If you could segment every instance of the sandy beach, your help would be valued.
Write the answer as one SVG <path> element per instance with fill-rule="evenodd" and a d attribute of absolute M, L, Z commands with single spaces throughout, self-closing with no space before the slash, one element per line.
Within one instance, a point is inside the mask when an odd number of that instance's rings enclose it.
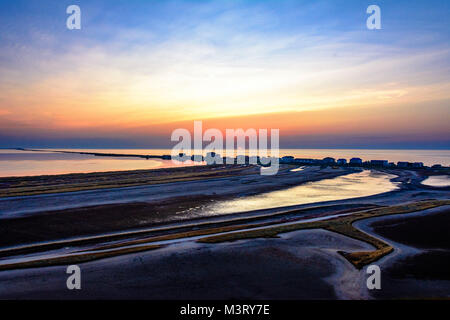
<path fill-rule="evenodd" d="M 422 185 L 426 172 L 406 170 L 382 170 L 381 174 L 387 174 L 396 187 L 391 191 L 361 197 L 309 203 L 210 216 L 181 214 L 188 209 L 235 199 L 244 199 L 277 191 L 286 192 L 297 186 L 347 177 L 359 171 L 353 169 L 308 167 L 297 170 L 292 166 L 284 166 L 276 176 L 263 178 L 253 166 L 215 167 L 212 174 L 203 168 L 190 167 L 181 182 L 172 180 L 180 174 L 180 168 L 164 169 L 166 180 L 152 183 L 153 172 L 126 172 L 104 175 L 104 187 L 94 188 L 95 175 L 83 185 L 84 190 L 59 192 L 59 188 L 78 188 L 77 176 L 65 176 L 18 179 L 1 191 L 15 196 L 1 197 L 0 252 L 0 298 L 27 299 L 311 299 L 360 299 L 409 297 L 404 290 L 396 289 L 396 275 L 412 264 L 420 266 L 442 252 L 445 258 L 449 249 L 446 234 L 440 233 L 439 251 L 423 257 L 419 254 L 429 252 L 413 241 L 411 249 L 406 250 L 401 238 L 385 224 L 394 219 L 414 221 L 407 217 L 417 215 L 430 218 L 429 228 L 446 223 L 433 217 L 441 217 L 449 211 L 449 189 Z M 417 287 L 416 297 L 447 297 L 448 287 L 447 275 L 443 271 L 432 283 L 414 278 L 401 279 L 404 288 Z M 369 292 L 365 285 L 367 264 L 375 262 L 381 266 L 387 282 L 382 292 Z M 77 292 L 65 290 L 65 266 L 78 263 L 84 272 L 83 289 Z M 136 174 L 147 180 L 141 185 L 110 188 L 111 181 L 123 181 Z M 423 275 L 435 271 L 423 268 L 415 273 Z M 25 185 L 25 189 L 17 189 L 17 185 Z"/>

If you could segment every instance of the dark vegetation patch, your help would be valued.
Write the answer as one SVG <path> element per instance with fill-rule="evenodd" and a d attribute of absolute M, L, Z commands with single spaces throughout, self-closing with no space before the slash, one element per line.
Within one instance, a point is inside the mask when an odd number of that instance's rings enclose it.
<path fill-rule="evenodd" d="M 450 234 L 449 230 L 450 222 L 450 209 L 447 208 L 435 213 L 423 216 L 411 217 L 404 217 L 374 222 L 371 225 L 376 233 L 388 239 L 411 246 L 422 248 L 435 248 L 450 249 Z"/>
<path fill-rule="evenodd" d="M 386 270 L 390 277 L 400 279 L 411 278 L 425 280 L 450 280 L 450 251 L 434 250 L 430 250 L 417 255 L 410 256 L 398 261 Z"/>

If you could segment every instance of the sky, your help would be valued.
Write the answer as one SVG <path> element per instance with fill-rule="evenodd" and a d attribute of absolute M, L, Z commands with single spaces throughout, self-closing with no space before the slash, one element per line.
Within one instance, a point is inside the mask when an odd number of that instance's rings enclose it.
<path fill-rule="evenodd" d="M 450 1 L 358 0 L 289 0 L 135 1 L 131 0 L 49 1 L 0 1 L 0 147 L 131 148 L 170 148 L 175 144 L 170 141 L 171 132 L 177 128 L 193 129 L 193 120 L 202 120 L 205 128 L 279 129 L 281 148 L 351 148 L 450 149 Z M 369 30 L 366 26 L 367 6 L 377 4 L 381 10 L 381 30 Z M 68 30 L 66 8 L 74 3 L 81 8 L 81 30 Z"/>

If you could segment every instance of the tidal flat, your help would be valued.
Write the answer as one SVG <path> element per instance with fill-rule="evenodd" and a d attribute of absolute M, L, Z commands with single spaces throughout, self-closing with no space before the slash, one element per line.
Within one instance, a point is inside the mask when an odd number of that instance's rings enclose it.
<path fill-rule="evenodd" d="M 11 193 L 16 188 L 32 193 L 0 198 L 0 207 L 4 209 L 0 217 L 0 266 L 0 298 L 100 299 L 188 299 L 368 299 L 381 297 L 402 298 L 405 294 L 386 284 L 384 294 L 367 290 L 365 270 L 370 263 L 378 263 L 389 278 L 411 265 L 423 266 L 425 261 L 445 259 L 447 234 L 433 232 L 429 225 L 409 219 L 409 215 L 436 210 L 447 212 L 450 205 L 449 188 L 427 186 L 420 183 L 430 175 L 425 171 L 401 170 L 357 170 L 349 168 L 309 167 L 297 171 L 293 166 L 283 166 L 277 176 L 261 177 L 254 166 L 220 166 L 211 168 L 199 167 L 161 169 L 166 173 L 167 181 L 153 172 L 126 172 L 103 175 L 104 187 L 114 179 L 128 179 L 137 174 L 144 178 L 139 185 L 92 189 L 97 174 L 89 175 L 85 190 L 59 192 L 58 182 L 61 186 L 82 184 L 82 177 L 78 175 L 47 177 L 15 179 L 2 191 Z M 413 230 L 424 228 L 428 242 L 439 241 L 445 248 L 417 256 L 402 257 L 395 266 L 383 263 L 398 255 L 399 246 L 394 235 L 409 233 L 397 231 L 389 233 L 390 227 L 379 219 L 374 231 L 358 227 L 362 222 L 393 216 Z M 441 284 L 436 290 L 420 289 L 425 283 L 414 278 L 402 279 L 427 297 L 446 297 L 445 274 L 422 268 L 417 274 L 423 278 L 432 276 Z M 65 290 L 65 266 L 78 263 L 85 275 L 83 291 L 75 292 Z M 301 197 L 305 190 L 323 190 L 324 185 L 336 198 Z M 239 210 L 224 212 L 207 209 L 248 199 L 250 206 L 233 206 Z M 367 185 L 373 192 L 361 193 L 361 185 L 368 178 L 375 180 Z M 273 194 L 281 201 L 272 206 L 263 205 Z M 432 225 L 442 225 L 442 216 L 428 217 Z M 292 198 L 284 202 L 278 194 L 284 192 Z M 345 190 L 347 196 L 339 196 L 339 190 Z M 263 196 L 262 206 L 254 202 Z M 35 192 L 44 185 L 48 189 Z M 172 181 L 181 177 L 184 181 Z M 46 286 L 38 286 L 43 280 Z"/>

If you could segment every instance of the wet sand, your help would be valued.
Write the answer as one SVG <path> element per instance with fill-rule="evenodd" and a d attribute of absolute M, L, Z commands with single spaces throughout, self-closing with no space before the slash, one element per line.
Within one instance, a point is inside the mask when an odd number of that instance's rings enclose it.
<path fill-rule="evenodd" d="M 276 177 L 266 177 L 253 174 L 254 168 L 250 167 L 243 168 L 247 174 L 240 171 L 231 177 L 214 178 L 174 183 L 168 183 L 127 188 L 104 189 L 74 192 L 5 198 L 0 198 L 0 235 L 0 247 L 80 236 L 94 235 L 117 231 L 147 228 L 163 224 L 205 218 L 205 215 L 188 212 L 188 209 L 202 206 L 212 202 L 265 191 L 269 189 L 280 189 L 310 181 L 319 180 L 346 174 L 353 172 L 352 170 L 321 169 L 315 166 L 301 172 L 290 173 L 291 166 L 286 166 Z M 108 202 L 104 204 L 91 205 L 99 202 Z"/>
<path fill-rule="evenodd" d="M 395 248 L 393 253 L 379 260 L 376 264 L 380 266 L 382 273 L 382 289 L 371 292 L 373 297 L 378 299 L 407 298 L 421 299 L 442 298 L 450 298 L 450 235 L 447 230 L 450 220 L 450 206 L 440 207 L 409 214 L 401 218 L 390 216 L 371 219 L 356 223 L 357 227 L 390 243 Z"/>
<path fill-rule="evenodd" d="M 450 235 L 449 231 L 450 221 L 450 208 L 444 208 L 432 214 L 411 216 L 399 218 L 391 218 L 387 220 L 372 222 L 371 227 L 373 228 L 374 232 L 384 237 L 400 243 L 418 248 L 450 249 Z"/>
<path fill-rule="evenodd" d="M 226 165 L 214 165 L 210 166 L 198 165 L 173 168 L 167 168 L 144 170 L 114 171 L 108 172 L 84 173 L 15 177 L 0 177 L 0 198 L 52 194 L 60 194 L 66 192 L 73 192 L 87 190 L 93 190 L 118 188 L 175 182 L 191 181 L 199 179 L 218 178 L 222 177 L 237 176 L 241 174 L 256 174 L 258 169 L 254 166 Z"/>
<path fill-rule="evenodd" d="M 0 299 L 172 299 L 336 299 L 334 287 L 328 280 L 338 269 L 342 272 L 353 272 L 353 267 L 335 252 L 337 248 L 343 248 L 349 251 L 371 248 L 367 244 L 323 230 L 305 230 L 284 234 L 280 239 L 267 239 L 245 240 L 229 243 L 214 245 L 189 242 L 174 245 L 153 251 L 110 258 L 81 264 L 82 276 L 82 290 L 70 291 L 65 288 L 66 275 L 64 267 L 51 267 L 0 272 Z"/>
<path fill-rule="evenodd" d="M 281 234 L 279 238 L 261 238 L 214 244 L 200 243 L 194 238 L 171 243 L 157 250 L 122 255 L 79 264 L 83 273 L 83 290 L 70 292 L 65 286 L 66 279 L 65 266 L 45 267 L 0 271 L 0 299 L 39 299 L 355 299 L 421 297 L 447 297 L 449 289 L 444 268 L 434 274 L 432 269 L 416 270 L 416 278 L 399 278 L 398 274 L 404 275 L 409 265 L 422 268 L 428 262 L 439 262 L 438 247 L 446 241 L 445 232 L 440 231 L 436 239 L 419 242 L 419 236 L 411 237 L 410 233 L 423 225 L 430 234 L 449 220 L 441 214 L 436 221 L 413 220 L 412 224 L 407 224 L 409 215 L 402 217 L 384 217 L 360 221 L 354 225 L 393 245 L 395 251 L 379 260 L 383 275 L 383 291 L 370 293 L 365 286 L 366 277 L 365 269 L 359 270 L 337 252 L 369 251 L 374 248 L 367 243 L 332 232 L 319 229 L 297 231 Z M 196 220 L 172 219 L 174 213 L 187 206 L 229 196 L 225 193 L 208 197 L 203 194 L 198 198 L 174 198 L 170 201 L 112 204 L 68 209 L 2 219 L 0 224 L 3 246 L 15 244 L 58 239 L 88 234 L 103 234 L 110 231 L 171 224 L 181 226 L 185 223 L 195 224 L 205 221 L 213 222 L 221 219 L 224 225 L 234 224 L 233 219 L 253 219 L 275 223 L 287 222 L 294 218 L 327 216 L 333 213 L 370 206 L 389 205 L 429 199 L 449 199 L 449 188 L 430 188 L 419 184 L 425 178 L 412 171 L 398 172 L 402 187 L 398 190 L 372 196 L 280 208 L 205 218 Z M 302 181 L 299 177 L 320 179 L 328 175 L 340 175 L 346 172 L 329 170 L 316 175 L 302 171 L 281 175 L 266 184 L 245 176 L 221 179 L 212 179 L 212 183 L 224 185 L 224 190 L 253 193 L 258 192 L 253 183 L 263 190 L 269 185 L 282 188 Z M 420 257 L 431 244 L 435 246 L 432 256 Z M 432 274 L 435 278 L 417 282 L 423 272 Z M 278 215 L 270 216 L 278 210 L 295 210 Z M 421 212 L 441 212 L 442 207 Z M 381 235 L 371 229 L 371 223 L 378 223 L 375 227 Z M 417 248 L 408 246 L 401 241 L 425 248 Z M 385 224 L 390 219 L 399 219 L 391 224 Z M 410 258 L 417 259 L 408 264 Z M 241 182 L 236 189 L 236 181 Z"/>
<path fill-rule="evenodd" d="M 373 250 L 372 245 L 327 230 L 313 229 L 280 234 L 279 238 L 264 238 L 241 240 L 216 244 L 199 243 L 194 240 L 175 243 L 157 250 L 123 255 L 79 264 L 83 273 L 83 290 L 76 292 L 64 288 L 66 278 L 65 267 L 47 267 L 0 271 L 0 298 L 29 299 L 359 299 L 382 298 L 440 298 L 448 296 L 449 282 L 439 275 L 446 271 L 446 264 L 441 262 L 441 273 L 435 267 L 427 271 L 434 277 L 433 282 L 428 278 L 424 281 L 408 276 L 408 264 L 403 263 L 403 258 L 413 256 L 424 251 L 400 244 L 380 236 L 384 240 L 395 246 L 395 252 L 376 262 L 382 268 L 382 291 L 367 291 L 365 269 L 359 270 L 336 252 L 343 250 L 349 252 Z M 354 224 L 360 229 L 370 233 L 370 226 L 376 222 L 378 229 L 385 225 L 389 227 L 398 225 L 390 220 L 400 220 L 395 215 L 363 220 Z M 449 213 L 450 205 L 408 214 L 400 221 L 409 221 L 408 217 L 425 216 L 429 219 Z M 397 280 L 394 269 L 402 266 L 401 274 L 406 277 Z M 414 261 L 414 267 L 420 266 L 420 262 Z M 437 225 L 430 220 L 431 225 Z"/>
<path fill-rule="evenodd" d="M 59 177 L 52 177 L 48 184 L 52 185 L 50 194 L 42 193 L 35 195 L 7 197 L 0 197 L 0 219 L 22 217 L 51 211 L 92 206 L 141 202 L 151 203 L 157 201 L 172 199 L 176 202 L 177 198 L 202 196 L 207 197 L 231 197 L 242 196 L 287 188 L 306 182 L 322 180 L 352 173 L 354 169 L 330 168 L 311 167 L 300 172 L 290 172 L 291 166 L 283 166 L 277 175 L 271 176 L 263 176 L 259 174 L 259 169 L 253 166 L 223 167 L 213 167 L 205 171 L 204 166 L 194 170 L 195 166 L 187 169 L 192 172 L 185 174 L 174 169 L 170 171 L 169 180 L 159 176 L 157 172 L 151 171 L 149 178 L 146 172 L 144 182 L 139 182 L 139 186 L 109 188 L 99 187 L 91 184 L 98 180 L 86 182 L 92 190 L 65 192 L 57 192 L 60 190 L 57 183 Z M 130 179 L 137 185 L 136 178 L 129 178 L 128 174 L 136 174 L 136 172 L 128 172 L 125 179 L 130 184 Z M 113 179 L 117 173 L 111 173 L 107 177 L 107 185 Z M 33 179 L 34 188 L 42 188 L 41 184 Z M 1 189 L 17 192 L 17 187 Z M 173 182 L 173 172 L 180 180 Z M 83 182 L 83 178 L 76 175 L 80 181 L 76 185 Z M 72 179 L 64 175 L 65 179 L 72 181 Z M 159 177 L 155 181 L 155 176 Z"/>

